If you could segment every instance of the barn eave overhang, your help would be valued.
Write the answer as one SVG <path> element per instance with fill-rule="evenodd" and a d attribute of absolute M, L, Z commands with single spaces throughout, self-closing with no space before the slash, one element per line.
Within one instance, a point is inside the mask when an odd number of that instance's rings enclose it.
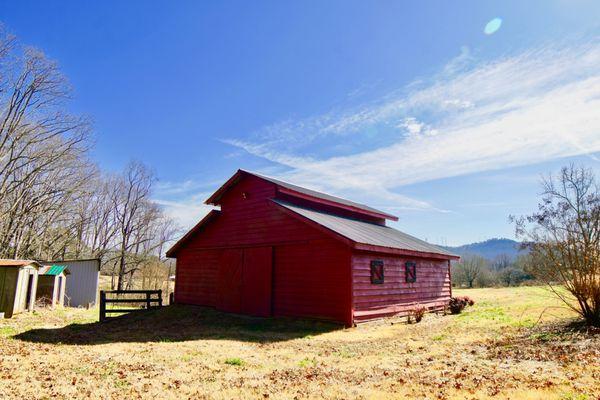
<path fill-rule="evenodd" d="M 443 260 L 458 260 L 461 258 L 459 256 L 451 254 L 442 254 L 430 252 L 417 251 L 408 249 L 395 248 L 389 247 L 372 245 L 368 244 L 358 243 L 354 243 L 353 248 L 358 251 L 372 252 L 412 257 L 425 258 Z"/>

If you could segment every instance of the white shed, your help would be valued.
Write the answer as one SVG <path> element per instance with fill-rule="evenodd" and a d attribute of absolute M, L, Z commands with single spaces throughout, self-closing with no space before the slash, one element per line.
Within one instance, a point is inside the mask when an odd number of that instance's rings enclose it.
<path fill-rule="evenodd" d="M 25 311 L 32 311 L 35 301 L 35 296 L 37 288 L 38 272 L 40 264 L 31 260 L 16 260 L 0 259 L 0 313 L 3 313 L 5 318 L 9 318 L 13 315 Z"/>
<path fill-rule="evenodd" d="M 96 305 L 98 300 L 99 292 L 100 259 L 84 259 L 80 260 L 61 260 L 44 262 L 40 263 L 47 266 L 54 265 L 65 266 L 69 271 L 68 282 L 66 286 L 65 299 L 64 305 L 74 307 L 90 307 Z"/>

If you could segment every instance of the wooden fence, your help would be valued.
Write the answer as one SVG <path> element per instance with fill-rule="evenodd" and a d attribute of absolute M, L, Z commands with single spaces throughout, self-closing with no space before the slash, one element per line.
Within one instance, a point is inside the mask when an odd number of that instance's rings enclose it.
<path fill-rule="evenodd" d="M 100 305 L 99 310 L 100 314 L 99 318 L 101 322 L 108 320 L 108 314 L 121 313 L 125 313 L 144 310 L 148 310 L 162 307 L 162 290 L 110 290 L 104 291 L 100 291 Z M 142 303 L 142 307 L 134 308 L 107 308 L 107 304 L 112 304 L 123 304 L 126 306 L 132 304 L 138 304 Z M 134 297 L 118 297 L 124 295 L 137 295 Z M 109 295 L 116 295 L 116 297 L 112 297 Z"/>

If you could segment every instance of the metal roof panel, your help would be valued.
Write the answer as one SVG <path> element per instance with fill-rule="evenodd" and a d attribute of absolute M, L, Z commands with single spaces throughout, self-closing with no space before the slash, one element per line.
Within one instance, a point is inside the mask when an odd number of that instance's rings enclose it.
<path fill-rule="evenodd" d="M 45 266 L 41 272 L 40 275 L 54 276 L 62 274 L 63 272 L 68 273 L 67 267 L 65 266 L 56 265 L 52 265 L 50 266 Z"/>
<path fill-rule="evenodd" d="M 278 200 L 272 200 L 277 204 L 349 239 L 357 243 L 420 252 L 439 254 L 452 257 L 457 256 L 439 247 L 390 227 L 353 219 L 298 206 Z"/>

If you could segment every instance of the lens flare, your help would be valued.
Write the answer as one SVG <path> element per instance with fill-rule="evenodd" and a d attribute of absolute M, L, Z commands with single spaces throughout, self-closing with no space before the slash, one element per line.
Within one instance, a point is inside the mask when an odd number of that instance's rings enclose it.
<path fill-rule="evenodd" d="M 494 18 L 487 23 L 484 29 L 484 34 L 489 35 L 493 34 L 498 31 L 502 24 L 502 19 L 500 18 Z"/>

